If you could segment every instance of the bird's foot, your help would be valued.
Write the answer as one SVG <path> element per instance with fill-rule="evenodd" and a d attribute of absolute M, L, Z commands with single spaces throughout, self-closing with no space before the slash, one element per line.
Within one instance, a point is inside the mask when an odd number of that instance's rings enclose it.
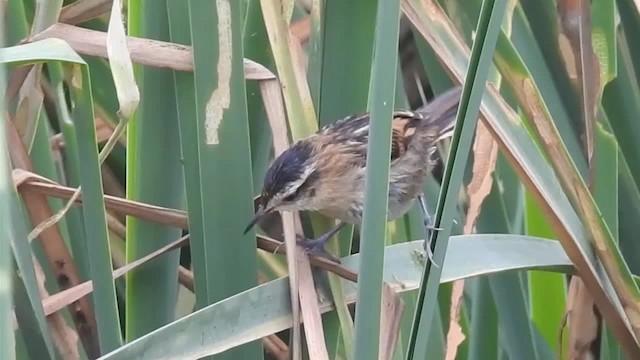
<path fill-rule="evenodd" d="M 426 252 L 429 259 L 434 266 L 438 267 L 434 260 L 434 256 L 433 252 L 431 248 L 431 239 L 434 234 L 434 232 L 442 230 L 441 228 L 436 228 L 433 221 L 432 217 L 427 214 L 424 218 L 424 224 L 426 235 L 425 241 L 423 243 L 423 247 Z"/>
<path fill-rule="evenodd" d="M 309 239 L 303 236 L 299 235 L 297 237 L 297 244 L 303 248 L 306 253 L 318 257 L 323 257 L 335 262 L 339 264 L 341 263 L 340 259 L 329 253 L 324 247 L 327 241 L 323 238 L 313 239 Z"/>

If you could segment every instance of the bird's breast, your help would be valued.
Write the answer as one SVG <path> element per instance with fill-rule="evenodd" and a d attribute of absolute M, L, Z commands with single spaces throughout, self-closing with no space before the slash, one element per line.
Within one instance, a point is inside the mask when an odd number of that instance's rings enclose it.
<path fill-rule="evenodd" d="M 388 220 L 395 220 L 404 215 L 412 206 L 415 199 L 423 190 L 424 182 L 430 166 L 428 159 L 415 152 L 410 151 L 399 161 L 391 165 L 388 192 Z M 364 209 L 365 179 L 365 172 L 362 168 L 361 171 L 348 173 L 349 176 L 337 176 L 332 178 L 341 180 L 327 185 L 322 191 L 316 193 L 321 194 L 317 204 L 318 211 L 324 215 L 351 224 L 361 224 Z"/>

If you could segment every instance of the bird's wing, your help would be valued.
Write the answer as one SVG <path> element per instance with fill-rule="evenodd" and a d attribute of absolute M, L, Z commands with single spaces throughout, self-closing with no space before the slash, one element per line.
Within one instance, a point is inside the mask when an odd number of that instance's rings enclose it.
<path fill-rule="evenodd" d="M 339 146 L 344 154 L 353 157 L 353 162 L 362 167 L 366 164 L 367 145 L 369 138 L 370 117 L 368 112 L 360 114 L 349 116 L 326 126 L 320 132 L 335 145 Z M 420 114 L 409 111 L 393 111 L 391 146 L 391 161 L 392 163 L 403 156 L 405 153 L 417 126 L 423 118 Z"/>

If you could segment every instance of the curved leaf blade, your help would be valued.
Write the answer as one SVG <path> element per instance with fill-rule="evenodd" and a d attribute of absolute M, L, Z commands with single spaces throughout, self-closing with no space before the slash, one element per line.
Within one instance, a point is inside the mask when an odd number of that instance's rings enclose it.
<path fill-rule="evenodd" d="M 248 290 L 209 306 L 140 338 L 101 358 L 103 360 L 131 359 L 184 358 L 197 358 L 220 353 L 237 346 L 257 340 L 264 336 L 284 330 L 292 326 L 288 278 L 283 277 Z M 570 273 L 574 271 L 572 264 L 558 242 L 534 237 L 490 234 L 482 235 L 454 236 L 450 238 L 447 255 L 442 266 L 441 283 L 467 278 L 508 271 L 534 269 Z M 417 289 L 420 284 L 424 260 L 421 239 L 386 247 L 383 279 L 398 292 L 405 292 Z M 356 299 L 357 284 L 342 280 L 347 302 L 352 302 Z M 355 271 L 359 268 L 360 255 L 356 254 L 342 259 L 343 266 Z M 329 299 L 320 304 L 323 313 L 333 309 Z"/>

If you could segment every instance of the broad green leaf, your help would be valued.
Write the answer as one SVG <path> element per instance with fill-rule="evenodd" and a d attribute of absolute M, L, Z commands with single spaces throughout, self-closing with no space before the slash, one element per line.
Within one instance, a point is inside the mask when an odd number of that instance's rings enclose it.
<path fill-rule="evenodd" d="M 444 258 L 447 251 L 448 239 L 451 232 L 451 226 L 456 208 L 455 202 L 462 183 L 462 179 L 472 144 L 474 131 L 478 118 L 479 109 L 492 58 L 506 6 L 506 0 L 484 0 L 477 26 L 476 34 L 463 86 L 462 97 L 457 111 L 455 131 L 453 135 L 450 153 L 443 178 L 441 193 L 433 225 L 444 229 L 436 232 L 431 241 L 435 243 L 434 260 L 437 264 Z M 408 346 L 408 358 L 426 358 L 427 354 L 426 341 L 431 331 L 433 314 L 436 303 L 441 269 L 430 263 L 425 267 L 415 314 L 413 330 Z"/>
<path fill-rule="evenodd" d="M 101 358 L 103 360 L 128 359 L 135 358 L 140 360 L 160 358 L 196 358 L 224 352 L 229 349 L 286 329 L 292 326 L 288 279 L 284 277 L 261 285 L 209 306 L 140 338 Z M 472 235 L 451 237 L 446 257 L 442 267 L 441 282 L 445 282 L 514 270 L 536 269 L 572 273 L 573 267 L 559 243 L 538 238 L 507 235 Z M 386 247 L 383 279 L 401 293 L 419 288 L 424 260 L 421 240 Z M 343 266 L 353 271 L 358 271 L 361 254 L 356 254 L 342 259 Z M 344 279 L 342 282 L 348 302 L 356 300 L 357 285 Z M 332 309 L 331 301 L 327 299 L 321 303 L 321 311 L 326 312 Z"/>
<path fill-rule="evenodd" d="M 151 204 L 172 208 L 182 208 L 184 190 L 179 131 L 173 73 L 169 70 L 137 65 L 135 71 L 141 94 L 138 110 L 127 126 L 127 198 Z M 127 274 L 126 319 L 126 340 L 130 341 L 175 320 L 179 251 L 147 263 L 143 268 Z M 127 262 L 131 262 L 181 237 L 182 230 L 129 217 L 127 221 Z M 168 41 L 170 36 L 166 5 L 163 1 L 150 3 L 133 1 L 128 4 L 129 34 L 137 36 Z M 126 73 L 121 75 L 121 86 L 134 94 L 127 95 L 126 91 L 118 90 L 121 107 L 137 106 L 133 81 Z M 124 122 L 127 114 L 121 114 Z M 129 116 L 134 109 L 128 109 Z M 118 21 L 112 17 L 111 22 Z M 153 308 L 148 305 L 154 303 Z"/>
<path fill-rule="evenodd" d="M 78 145 L 80 168 L 80 180 L 83 195 L 85 227 L 85 235 L 91 234 L 92 241 L 88 242 L 91 278 L 96 284 L 93 297 L 101 351 L 107 352 L 121 345 L 121 335 L 113 281 L 111 276 L 112 268 L 109 247 L 102 184 L 100 173 L 89 72 L 86 64 L 66 42 L 56 39 L 47 39 L 27 44 L 1 49 L 0 58 L 4 63 L 33 63 L 45 61 L 61 61 L 69 64 L 71 96 L 74 106 L 72 114 L 76 127 L 76 140 Z"/>
<path fill-rule="evenodd" d="M 365 189 L 362 219 L 360 252 L 368 261 L 360 263 L 359 270 L 360 274 L 355 318 L 354 359 L 374 359 L 379 357 L 380 326 L 382 290 L 381 280 L 384 266 L 384 249 L 387 221 L 391 144 L 391 120 L 394 107 L 397 60 L 398 62 L 397 45 L 399 30 L 400 0 L 388 0 L 378 2 L 374 43 L 374 55 L 371 68 L 371 76 L 367 110 L 370 112 L 370 121 L 366 161 Z"/>
<path fill-rule="evenodd" d="M 625 349 L 632 354 L 638 351 L 635 341 L 627 328 L 626 319 L 620 316 L 620 303 L 606 294 L 611 284 L 609 278 L 596 271 L 592 249 L 585 236 L 585 231 L 567 198 L 554 173 L 544 159 L 538 147 L 526 130 L 525 124 L 506 104 L 504 100 L 497 97 L 495 91 L 488 89 L 488 94 L 483 100 L 482 112 L 486 117 L 487 123 L 498 140 L 502 151 L 508 154 L 508 158 L 526 184 L 528 190 L 534 194 L 539 205 L 544 204 L 546 213 L 550 218 L 555 230 L 562 231 L 560 239 L 571 257 L 577 263 L 581 264 L 581 275 L 589 287 L 603 315 L 611 325 Z M 447 25 L 433 20 L 442 16 L 436 8 L 427 13 L 421 5 L 412 3 L 406 6 L 405 13 L 431 45 L 435 47 L 449 69 L 458 81 L 462 79 L 468 59 L 467 51 Z M 503 75 L 510 73 L 506 69 Z"/>
<path fill-rule="evenodd" d="M 200 155 L 200 142 L 193 139 L 200 139 L 198 134 L 201 122 L 195 121 L 197 118 L 195 102 L 195 77 L 190 73 L 174 71 L 175 93 L 179 126 L 180 143 L 183 162 L 183 174 L 185 183 L 186 201 L 186 206 L 189 218 L 190 250 L 195 287 L 196 303 L 196 308 L 202 308 L 211 302 L 207 282 L 208 272 L 205 248 L 206 244 L 204 236 L 205 228 L 205 222 L 203 216 L 203 198 L 201 192 Z M 189 10 L 187 2 L 167 1 L 167 8 L 171 40 L 175 43 L 186 45 L 191 45 L 191 37 L 190 28 L 183 26 L 189 21 Z"/>
<path fill-rule="evenodd" d="M 207 300 L 198 299 L 199 305 L 216 302 L 257 285 L 257 272 L 254 231 L 243 234 L 243 230 L 253 213 L 253 184 L 251 180 L 251 166 L 246 91 L 244 82 L 241 3 L 232 1 L 220 1 L 194 0 L 188 2 L 194 65 L 195 107 L 195 117 L 180 120 L 195 122 L 195 131 L 183 135 L 182 141 L 197 144 L 196 151 L 185 154 L 184 162 L 193 162 L 192 168 L 200 177 L 200 186 L 191 191 L 198 191 L 202 208 L 202 218 L 196 219 L 192 226 L 202 226 L 202 242 L 191 250 L 204 252 L 204 257 L 199 256 L 193 260 L 206 262 L 194 266 L 195 271 L 207 271 L 196 275 L 206 277 Z M 241 358 L 260 359 L 262 355 L 260 344 L 254 343 L 234 350 L 218 358 Z M 187 202 L 193 198 L 187 194 Z"/>

